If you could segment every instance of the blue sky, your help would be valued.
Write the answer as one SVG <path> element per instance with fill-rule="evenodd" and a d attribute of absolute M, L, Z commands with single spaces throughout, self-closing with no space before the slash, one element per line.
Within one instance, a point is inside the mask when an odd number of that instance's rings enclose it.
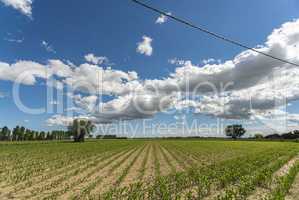
<path fill-rule="evenodd" d="M 200 67 L 204 65 L 203 60 L 211 58 L 223 61 L 232 59 L 244 50 L 215 39 L 170 20 L 162 24 L 154 23 L 159 16 L 127 0 L 123 1 L 112 0 L 108 1 L 98 1 L 94 0 L 82 1 L 62 1 L 54 0 L 48 1 L 34 0 L 30 5 L 32 9 L 31 15 L 0 0 L 0 61 L 11 64 L 23 60 L 45 64 L 51 59 L 57 59 L 65 62 L 69 61 L 77 66 L 85 62 L 84 56 L 90 53 L 96 56 L 104 56 L 108 58 L 112 69 L 125 72 L 136 71 L 140 80 L 151 79 L 163 79 L 173 73 L 178 66 L 170 63 L 169 60 L 173 59 L 190 60 L 192 64 Z M 166 11 L 203 26 L 211 30 L 243 42 L 254 47 L 265 42 L 273 29 L 278 28 L 284 23 L 299 18 L 299 2 L 295 0 L 278 1 L 268 0 L 262 1 L 258 0 L 246 1 L 231 0 L 223 1 L 212 0 L 208 1 L 199 1 L 195 0 L 183 1 L 163 0 L 165 1 L 152 0 L 147 2 Z M 5 97 L 0 99 L 0 126 L 7 125 L 11 127 L 20 124 L 38 130 L 49 130 L 59 128 L 59 126 L 49 127 L 45 121 L 56 113 L 33 115 L 24 113 L 17 108 L 12 96 L 12 87 L 13 81 L 0 80 L 0 91 Z M 21 95 L 23 102 L 32 107 L 38 107 L 46 104 L 46 88 L 42 80 L 38 80 L 38 84 L 21 86 Z M 137 43 L 141 42 L 144 35 L 152 39 L 153 54 L 149 56 L 136 52 Z M 167 123 L 173 121 L 173 114 L 165 115 L 157 112 L 154 116 L 154 121 L 163 121 Z M 217 118 L 189 114 L 187 119 L 191 120 L 195 118 L 209 123 Z M 298 107 L 294 100 L 290 111 L 297 115 Z M 43 46 L 43 41 L 47 43 L 48 47 Z M 108 100 L 115 97 L 104 97 Z"/>

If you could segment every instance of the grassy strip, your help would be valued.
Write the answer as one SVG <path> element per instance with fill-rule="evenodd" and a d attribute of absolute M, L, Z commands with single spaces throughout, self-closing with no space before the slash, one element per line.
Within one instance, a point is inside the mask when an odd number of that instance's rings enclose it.
<path fill-rule="evenodd" d="M 154 158 L 155 174 L 156 177 L 159 177 L 161 173 L 160 168 L 160 163 L 158 158 L 157 145 L 158 144 L 153 144 L 153 150 Z"/>
<path fill-rule="evenodd" d="M 292 185 L 296 177 L 299 172 L 299 161 L 297 161 L 295 165 L 291 168 L 288 174 L 280 178 L 276 187 L 271 193 L 267 199 L 270 200 L 284 200 Z"/>
<path fill-rule="evenodd" d="M 143 147 L 134 158 L 123 171 L 119 178 L 117 180 L 113 185 L 113 188 L 107 192 L 102 195 L 99 195 L 99 198 L 105 198 L 103 199 L 107 198 L 107 196 L 111 197 L 113 196 L 117 196 L 117 197 L 120 195 L 116 194 L 119 192 L 117 188 L 126 176 L 128 173 L 130 169 L 136 161 L 144 149 L 146 147 Z"/>
<path fill-rule="evenodd" d="M 173 149 L 165 148 L 168 152 L 174 159 L 181 167 L 182 169 L 186 169 L 188 168 L 184 161 L 186 160 L 184 160 L 180 157 L 179 157 L 175 154 Z"/>
<path fill-rule="evenodd" d="M 184 165 L 184 169 L 187 169 L 194 168 L 198 167 L 197 163 L 194 160 L 190 159 L 189 155 L 182 151 L 176 148 L 175 148 L 172 150 L 174 155 L 178 155 L 177 156 L 181 161 Z"/>
<path fill-rule="evenodd" d="M 163 177 L 159 177 L 151 184 L 145 182 L 136 184 L 129 187 L 119 189 L 114 195 L 109 195 L 115 199 L 126 199 L 133 194 L 140 197 L 141 196 L 147 199 L 179 199 L 186 195 L 186 189 L 190 188 L 195 190 L 194 198 L 199 199 L 209 194 L 211 186 L 211 184 L 217 183 L 219 187 L 223 187 L 233 182 L 237 181 L 240 177 L 250 173 L 266 164 L 270 161 L 276 159 L 275 152 L 272 151 L 261 155 L 249 156 L 245 158 L 234 159 L 219 163 L 216 165 L 195 169 L 191 169 L 185 172 L 179 172 Z M 277 154 L 280 154 L 280 150 L 278 150 Z M 108 197 L 104 199 L 112 199 Z"/>
<path fill-rule="evenodd" d="M 146 152 L 146 154 L 143 160 L 142 165 L 139 176 L 138 175 L 138 180 L 142 180 L 145 174 L 146 167 L 149 157 L 149 155 L 151 147 L 149 146 Z"/>
<path fill-rule="evenodd" d="M 260 187 L 266 187 L 267 185 L 272 179 L 273 174 L 278 170 L 291 159 L 294 155 L 288 155 L 290 156 L 285 156 L 284 158 L 276 160 L 273 164 L 268 165 L 262 168 L 256 172 L 252 174 L 245 176 L 241 177 L 236 188 L 231 188 L 226 190 L 225 194 L 217 197 L 217 200 L 239 199 L 244 199 L 248 196 L 254 191 L 257 186 Z"/>
<path fill-rule="evenodd" d="M 145 148 L 145 146 L 143 146 L 138 152 L 136 156 L 133 159 L 127 166 L 123 171 L 122 173 L 115 183 L 114 186 L 117 186 L 115 187 L 119 186 L 124 179 L 127 175 L 129 171 L 134 164 L 137 160 L 138 158 L 141 154 Z"/>
<path fill-rule="evenodd" d="M 176 172 L 176 168 L 175 167 L 171 162 L 170 158 L 166 155 L 165 150 L 165 148 L 160 146 L 159 147 L 159 148 L 162 153 L 162 155 L 168 165 L 171 169 L 172 174 L 173 173 Z"/>

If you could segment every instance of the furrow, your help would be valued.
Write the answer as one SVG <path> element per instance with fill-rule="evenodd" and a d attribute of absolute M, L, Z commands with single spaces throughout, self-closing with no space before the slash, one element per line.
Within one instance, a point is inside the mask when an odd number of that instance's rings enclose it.
<path fill-rule="evenodd" d="M 117 184 L 117 181 L 122 181 L 115 178 L 117 177 L 121 177 L 126 169 L 130 169 L 127 167 L 133 164 L 131 163 L 134 163 L 138 156 L 144 148 L 144 146 L 136 150 L 131 154 L 120 161 L 109 169 L 107 169 L 107 173 L 104 173 L 98 176 L 97 177 L 94 183 L 88 186 L 84 195 L 87 196 L 92 197 L 96 197 L 106 192 L 112 188 L 113 187 L 114 189 L 115 185 L 113 184 Z"/>
<path fill-rule="evenodd" d="M 143 169 L 144 171 L 144 163 L 148 153 L 149 147 L 149 145 L 147 145 L 145 149 L 139 154 L 138 154 L 134 160 L 135 161 L 131 163 L 123 173 L 123 177 L 118 180 L 118 185 L 121 187 L 127 186 L 133 183 L 138 181 L 140 179 L 137 179 L 141 176 Z M 126 172 L 127 170 L 127 174 Z M 122 179 L 124 180 L 121 180 Z"/>
<path fill-rule="evenodd" d="M 110 155 L 106 155 L 92 162 L 88 163 L 87 163 L 61 175 L 53 179 L 49 180 L 44 184 L 37 186 L 39 187 L 30 188 L 26 196 L 26 192 L 24 197 L 29 198 L 32 198 L 36 196 L 39 198 L 41 196 L 54 196 L 59 193 L 67 191 L 74 184 L 78 184 L 80 180 L 81 181 L 84 181 L 87 176 L 92 172 L 100 167 L 104 166 L 110 161 L 119 157 L 123 155 L 123 151 L 117 151 Z M 125 152 L 130 150 L 129 147 Z M 24 196 L 24 192 L 23 195 Z"/>
<path fill-rule="evenodd" d="M 49 192 L 42 195 L 42 198 L 51 199 L 57 199 L 55 198 L 62 199 L 68 199 L 65 197 L 67 197 L 74 193 L 81 190 L 82 189 L 82 185 L 87 184 L 91 181 L 92 181 L 96 174 L 103 173 L 103 171 L 111 165 L 124 157 L 131 154 L 134 150 L 136 148 L 128 148 L 127 150 L 123 151 L 122 151 L 115 156 L 112 157 L 110 156 L 105 159 L 105 162 L 101 162 L 97 163 L 90 168 L 85 168 L 89 170 L 87 170 L 77 174 L 77 175 L 68 180 L 63 183 L 60 183 L 61 187 L 55 189 Z M 37 199 L 41 198 L 39 195 Z"/>

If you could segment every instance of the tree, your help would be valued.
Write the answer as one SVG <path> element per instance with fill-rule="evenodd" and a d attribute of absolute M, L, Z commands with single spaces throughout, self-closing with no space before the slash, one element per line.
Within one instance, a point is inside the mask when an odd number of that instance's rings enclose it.
<path fill-rule="evenodd" d="M 246 132 L 246 130 L 241 126 L 243 125 L 229 125 L 231 126 L 227 126 L 225 129 L 226 136 L 233 137 L 231 138 L 236 139 L 242 137 Z"/>
<path fill-rule="evenodd" d="M 4 140 L 2 141 L 6 140 L 9 140 L 10 138 L 10 129 L 9 131 L 8 127 L 5 126 L 5 128 L 4 126 L 0 132 L 0 140 Z"/>
<path fill-rule="evenodd" d="M 294 130 L 294 132 L 293 133 L 298 136 L 299 139 L 299 130 Z"/>
<path fill-rule="evenodd" d="M 94 128 L 94 126 L 90 120 L 84 119 L 75 119 L 72 124 L 72 125 L 68 127 L 69 131 L 73 134 L 74 141 L 77 142 L 84 142 L 85 136 L 90 134 Z"/>
<path fill-rule="evenodd" d="M 40 140 L 44 140 L 46 136 L 46 134 L 43 130 L 40 134 Z"/>
<path fill-rule="evenodd" d="M 263 135 L 258 133 L 259 134 L 255 134 L 254 138 L 257 139 L 263 139 L 265 137 Z"/>
<path fill-rule="evenodd" d="M 25 127 L 22 126 L 20 129 L 19 135 L 19 139 L 17 140 L 25 140 L 25 131 L 26 131 Z"/>
<path fill-rule="evenodd" d="M 19 140 L 20 132 L 20 128 L 21 127 L 17 126 L 13 129 L 12 136 L 12 140 L 16 141 Z"/>

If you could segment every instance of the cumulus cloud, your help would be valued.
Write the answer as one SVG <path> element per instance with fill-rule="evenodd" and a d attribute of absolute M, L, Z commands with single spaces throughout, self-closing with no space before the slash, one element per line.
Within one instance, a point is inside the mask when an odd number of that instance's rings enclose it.
<path fill-rule="evenodd" d="M 163 80 L 155 80 L 148 81 L 148 84 L 158 87 L 162 91 L 169 92 L 172 90 L 186 90 L 186 83 L 190 84 L 187 90 L 195 92 L 202 93 L 213 92 L 216 88 L 219 92 L 221 84 L 232 83 L 232 86 L 225 89 L 229 90 L 237 90 L 249 88 L 253 86 L 267 82 L 270 78 L 275 76 L 281 72 L 279 71 L 286 71 L 291 74 L 296 72 L 293 71 L 296 67 L 264 56 L 251 51 L 244 51 L 237 55 L 234 59 L 225 61 L 225 62 L 218 64 L 207 64 L 203 66 L 194 65 L 189 61 L 184 63 L 183 67 L 178 67 L 169 77 Z M 299 47 L 298 46 L 299 39 L 298 38 L 299 33 L 298 29 L 299 25 L 299 19 L 297 21 L 286 23 L 281 28 L 274 31 L 268 38 L 268 40 L 264 46 L 257 47 L 258 50 L 296 63 L 299 59 L 298 52 Z M 177 83 L 178 87 L 173 87 L 173 83 Z"/>
<path fill-rule="evenodd" d="M 42 45 L 45 49 L 47 51 L 52 53 L 56 53 L 56 52 L 52 46 L 47 42 L 46 41 L 42 41 L 41 45 L 42 43 Z"/>
<path fill-rule="evenodd" d="M 219 59 L 217 60 L 213 58 L 210 58 L 202 60 L 202 63 L 206 65 L 209 64 L 213 63 L 217 63 L 220 64 L 221 62 L 221 60 Z"/>
<path fill-rule="evenodd" d="M 179 65 L 171 74 L 162 79 L 151 79 L 141 80 L 135 71 L 127 72 L 99 66 L 100 60 L 93 60 L 94 56 L 88 56 L 89 62 L 77 66 L 57 60 L 49 60 L 47 64 L 41 64 L 31 61 L 18 61 L 13 64 L 0 62 L 0 80 L 18 81 L 21 83 L 31 85 L 35 84 L 38 78 L 46 80 L 52 78 L 57 79 L 61 84 L 69 86 L 73 89 L 71 97 L 78 109 L 82 110 L 97 123 L 110 123 L 120 120 L 129 120 L 152 117 L 157 113 L 172 109 L 182 109 L 191 108 L 195 114 L 201 114 L 220 118 L 235 119 L 251 119 L 256 116 L 264 116 L 269 112 L 285 106 L 289 102 L 299 100 L 299 68 L 264 56 L 251 51 L 243 51 L 230 60 L 218 63 L 211 59 L 203 65 L 195 65 L 190 61 L 173 59 L 169 62 Z M 284 24 L 270 34 L 264 45 L 255 48 L 261 51 L 295 63 L 299 63 L 299 20 Z M 146 35 L 141 45 L 140 52 L 150 54 L 143 43 L 151 43 L 151 39 L 145 39 Z M 102 102 L 98 99 L 100 95 L 107 95 L 109 100 Z M 22 79 L 18 78 L 22 74 Z M 60 119 L 57 115 L 55 119 Z M 53 125 L 55 120 L 51 120 Z M 82 94 L 75 94 L 77 92 Z"/>
<path fill-rule="evenodd" d="M 3 3 L 7 6 L 13 7 L 15 9 L 19 11 L 23 14 L 29 17 L 33 16 L 32 15 L 32 5 L 33 1 L 31 0 L 0 0 Z"/>
<path fill-rule="evenodd" d="M 31 61 L 18 61 L 12 65 L 4 62 L 0 62 L 0 80 L 11 81 L 27 85 L 34 85 L 37 81 L 37 79 L 50 80 L 54 79 L 53 82 L 48 82 L 50 87 L 55 85 L 59 88 L 62 88 L 64 83 L 76 91 L 80 91 L 88 93 L 115 95 L 126 94 L 139 87 L 138 74 L 134 71 L 124 72 L 120 70 L 114 70 L 110 68 L 104 69 L 97 65 L 93 65 L 86 63 L 78 66 L 68 65 L 59 60 L 49 60 L 47 64 L 42 64 Z"/>
<path fill-rule="evenodd" d="M 289 122 L 293 123 L 298 126 L 299 124 L 299 114 L 290 113 L 286 113 L 286 114 L 288 121 Z"/>
<path fill-rule="evenodd" d="M 98 97 L 96 95 L 84 96 L 78 94 L 76 95 L 72 95 L 71 97 L 74 101 L 74 102 L 78 109 L 79 108 L 85 111 L 90 112 L 94 111 L 96 108 Z"/>
<path fill-rule="evenodd" d="M 76 117 L 60 115 L 53 115 L 53 116 L 48 119 L 47 118 L 46 124 L 51 127 L 52 126 L 57 126 L 66 127 L 71 125 L 74 119 L 90 119 L 90 117 L 86 116 L 76 116 Z"/>
<path fill-rule="evenodd" d="M 151 38 L 147 36 L 143 36 L 143 41 L 136 44 L 138 45 L 136 51 L 141 54 L 143 54 L 147 56 L 151 56 L 153 52 L 152 41 L 153 41 L 152 38 Z"/>
<path fill-rule="evenodd" d="M 129 120 L 149 118 L 153 117 L 156 113 L 164 111 L 168 109 L 174 101 L 173 96 L 158 96 L 148 93 L 143 93 L 145 94 L 131 95 L 121 96 L 115 99 L 108 102 L 99 104 L 99 110 L 92 114 L 95 118 L 97 123 L 111 123 L 116 121 Z"/>
<path fill-rule="evenodd" d="M 173 59 L 169 59 L 168 62 L 173 65 L 176 65 L 181 66 L 191 62 L 190 60 L 186 60 L 175 58 L 171 58 Z"/>
<path fill-rule="evenodd" d="M 36 83 L 36 79 L 38 78 L 47 79 L 49 76 L 44 65 L 31 61 L 19 61 L 15 63 L 10 65 L 10 64 L 2 62 L 0 62 L 0 80 L 4 80 L 16 82 L 28 85 L 33 85 Z"/>
<path fill-rule="evenodd" d="M 102 56 L 98 57 L 93 54 L 89 54 L 85 55 L 85 60 L 90 63 L 97 65 L 100 65 L 104 63 L 109 61 L 107 57 Z"/>
<path fill-rule="evenodd" d="M 209 115 L 222 118 L 235 119 L 246 119 L 250 118 L 254 115 L 266 113 L 268 111 L 284 105 L 288 102 L 298 100 L 298 68 L 294 66 L 278 61 L 269 58 L 251 51 L 244 51 L 237 55 L 234 59 L 216 64 L 210 64 L 216 60 L 209 59 L 204 66 L 200 66 L 194 65 L 189 61 L 172 60 L 172 63 L 181 62 L 182 66 L 177 68 L 170 76 L 162 80 L 146 80 L 146 88 L 152 88 L 161 93 L 168 94 L 176 92 L 188 95 L 191 99 L 178 101 L 176 106 L 180 108 L 185 108 L 189 107 L 194 108 L 194 113 Z M 286 23 L 278 29 L 274 30 L 267 40 L 264 46 L 255 47 L 260 51 L 297 63 L 299 62 L 298 50 L 299 36 L 299 20 Z"/>
<path fill-rule="evenodd" d="M 72 75 L 63 80 L 67 85 L 72 86 L 75 90 L 82 91 L 94 94 L 105 94 L 109 95 L 114 94 L 118 95 L 130 92 L 130 90 L 138 86 L 139 82 L 135 81 L 138 77 L 136 72 L 133 71 L 125 72 L 118 70 L 114 70 L 110 68 L 104 69 L 98 66 L 85 63 L 79 66 L 72 71 Z"/>

